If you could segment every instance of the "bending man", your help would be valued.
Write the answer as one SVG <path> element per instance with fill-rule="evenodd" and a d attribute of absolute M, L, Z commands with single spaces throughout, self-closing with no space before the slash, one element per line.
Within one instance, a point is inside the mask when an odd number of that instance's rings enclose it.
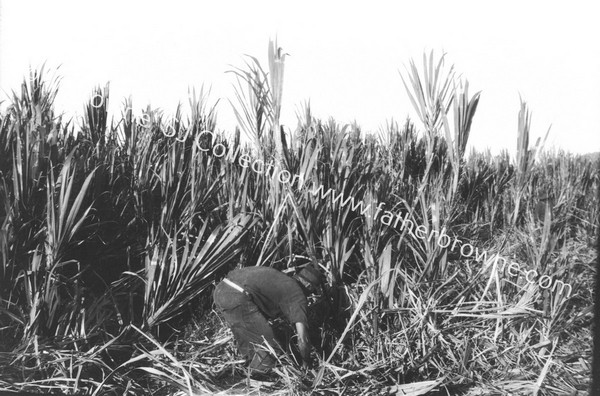
<path fill-rule="evenodd" d="M 282 350 L 275 340 L 273 331 L 267 320 L 282 316 L 295 326 L 298 339 L 298 345 L 305 367 L 309 360 L 311 346 L 308 335 L 307 312 L 307 296 L 319 289 L 321 282 L 321 276 L 318 270 L 309 265 L 292 278 L 273 268 L 259 266 L 247 267 L 231 271 L 223 281 L 218 284 L 214 292 L 214 302 L 228 323 L 237 342 L 240 353 L 246 357 L 249 362 L 249 370 L 260 373 L 265 373 L 275 365 L 276 360 L 271 354 L 257 346 L 266 341 L 275 351 Z"/>

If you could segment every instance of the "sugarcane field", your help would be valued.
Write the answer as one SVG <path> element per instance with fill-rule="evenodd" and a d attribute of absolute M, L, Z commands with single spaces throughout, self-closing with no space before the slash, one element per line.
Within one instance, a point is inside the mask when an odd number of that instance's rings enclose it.
<path fill-rule="evenodd" d="M 589 118 L 570 123 L 579 117 L 565 89 L 537 95 L 560 81 L 540 77 L 533 90 L 525 80 L 543 72 L 525 64 L 506 71 L 521 76 L 500 114 L 493 96 L 503 81 L 488 84 L 476 63 L 487 56 L 482 47 L 466 59 L 463 47 L 454 47 L 455 23 L 430 34 L 444 38 L 445 51 L 424 30 L 409 52 L 381 46 L 381 61 L 360 52 L 376 45 L 374 36 L 399 29 L 387 23 L 353 24 L 375 11 L 347 4 L 355 13 L 339 26 L 326 5 L 322 14 L 273 2 L 264 17 L 250 5 L 220 5 L 210 22 L 211 2 L 137 5 L 110 5 L 108 11 L 92 11 L 91 4 L 63 3 L 53 12 L 40 2 L 27 1 L 22 5 L 1 1 L 0 8 L 0 152 L 0 395 L 158 395 L 162 396 L 237 395 L 572 395 L 600 395 L 600 362 L 593 359 L 600 215 L 600 146 L 597 139 L 578 135 Z M 591 80 L 591 63 L 569 87 L 589 82 L 590 102 L 579 107 L 597 112 L 599 79 Z M 377 125 L 336 115 L 347 99 L 377 118 Z M 372 110 L 383 100 L 368 93 L 386 86 L 403 108 Z M 45 20 L 71 9 L 74 27 L 35 23 L 47 10 Z M 222 52 L 203 51 L 197 61 L 188 48 L 221 39 Z M 65 38 L 68 51 L 47 55 L 44 49 L 55 36 Z M 530 37 L 544 49 L 545 39 L 515 22 L 516 35 Z M 194 81 L 189 77 L 186 64 L 208 64 Z M 23 16 L 40 6 L 21 31 L 12 16 Z M 513 48 L 498 39 L 494 63 Z M 83 57 L 88 66 L 76 70 L 71 62 Z M 115 76 L 121 72 L 132 78 L 130 86 Z M 160 104 L 153 95 L 167 97 L 171 107 Z M 582 22 L 574 31 L 598 30 Z M 314 56 L 297 42 L 314 44 Z M 312 41 L 309 25 L 324 42 Z M 598 51 L 585 54 L 598 65 Z M 341 27 L 363 33 L 335 33 Z M 328 100 L 322 91 L 339 91 Z M 353 59 L 371 66 L 352 66 Z M 346 5 L 335 3 L 342 16 Z"/>

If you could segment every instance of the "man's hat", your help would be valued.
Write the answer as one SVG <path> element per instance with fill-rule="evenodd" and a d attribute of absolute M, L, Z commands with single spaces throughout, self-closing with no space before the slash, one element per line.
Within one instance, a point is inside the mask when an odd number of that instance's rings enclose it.
<path fill-rule="evenodd" d="M 309 265 L 303 269 L 295 275 L 296 280 L 298 281 L 311 292 L 315 292 L 321 284 L 323 280 L 321 273 L 315 268 L 311 265 Z"/>

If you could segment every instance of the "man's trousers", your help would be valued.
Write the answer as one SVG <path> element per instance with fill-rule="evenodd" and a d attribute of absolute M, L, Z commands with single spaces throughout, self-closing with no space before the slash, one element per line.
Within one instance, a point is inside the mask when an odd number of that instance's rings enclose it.
<path fill-rule="evenodd" d="M 224 317 L 231 329 L 237 343 L 239 352 L 250 362 L 248 367 L 254 371 L 265 372 L 275 365 L 276 360 L 266 349 L 265 341 L 278 353 L 281 349 L 275 340 L 273 331 L 266 318 L 260 311 L 258 307 L 254 304 L 249 296 L 225 283 L 221 281 L 216 287 L 213 295 L 215 304 Z"/>

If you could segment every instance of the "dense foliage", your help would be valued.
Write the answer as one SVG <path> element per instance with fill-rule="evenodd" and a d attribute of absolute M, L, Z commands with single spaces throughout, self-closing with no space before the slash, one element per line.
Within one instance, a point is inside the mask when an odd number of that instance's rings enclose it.
<path fill-rule="evenodd" d="M 314 119 L 307 104 L 293 132 L 280 125 L 284 59 L 271 43 L 268 74 L 253 57 L 244 68 L 233 70 L 239 88 L 235 105 L 240 126 L 251 142 L 241 143 L 239 128 L 230 138 L 216 129 L 215 112 L 204 92 L 191 92 L 187 117 L 180 107 L 170 121 L 160 110 L 148 108 L 136 118 L 127 99 L 120 117 L 108 117 L 109 87 L 94 90 L 79 127 L 57 115 L 53 105 L 58 83 L 44 80 L 43 71 L 31 73 L 0 119 L 0 389 L 59 390 L 69 394 L 148 394 L 178 388 L 200 394 L 248 392 L 244 378 L 236 383 L 235 358 L 228 330 L 212 310 L 210 298 L 213 283 L 236 265 L 270 265 L 282 270 L 308 260 L 320 263 L 327 276 L 327 295 L 313 303 L 314 370 L 303 374 L 291 358 L 278 371 L 279 381 L 269 387 L 271 393 L 290 393 L 425 394 L 434 389 L 455 393 L 556 394 L 586 388 L 591 352 L 590 331 L 595 250 L 592 246 L 598 234 L 598 159 L 559 152 L 541 152 L 541 143 L 529 145 L 529 113 L 524 103 L 519 114 L 516 158 L 465 151 L 480 94 L 468 95 L 468 83 L 463 85 L 432 56 L 424 57 L 423 76 L 412 62 L 404 83 L 424 127 L 390 122 L 377 135 L 364 135 L 358 126 Z M 368 204 L 384 203 L 385 209 L 401 215 L 417 224 L 502 255 L 572 286 L 571 294 L 560 294 L 493 268 L 493 257 L 481 263 L 372 218 L 373 210 L 364 214 L 311 193 L 319 185 Z M 289 185 L 203 149 L 218 143 L 304 177 L 303 183 Z"/>

